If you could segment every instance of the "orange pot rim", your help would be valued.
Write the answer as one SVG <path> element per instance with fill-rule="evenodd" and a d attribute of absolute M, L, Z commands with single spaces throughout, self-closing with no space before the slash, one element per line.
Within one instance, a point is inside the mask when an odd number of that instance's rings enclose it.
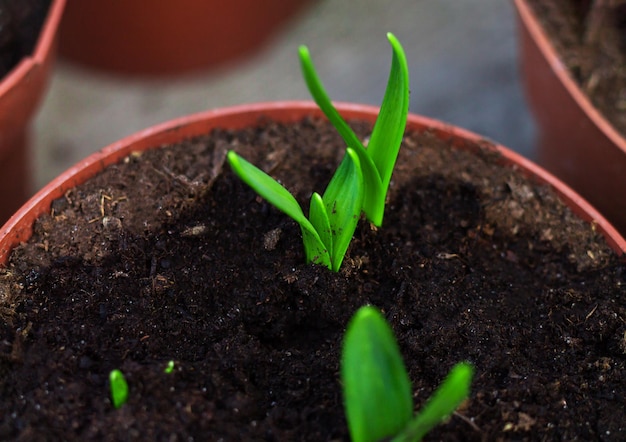
<path fill-rule="evenodd" d="M 536 43 L 543 57 L 547 60 L 550 67 L 553 72 L 576 103 L 588 116 L 595 126 L 622 151 L 626 154 L 626 139 L 603 115 L 594 105 L 571 76 L 568 69 L 563 63 L 545 31 L 532 11 L 526 0 L 515 0 L 514 3 L 516 7 L 521 21 L 528 31 L 531 37 Z"/>
<path fill-rule="evenodd" d="M 24 57 L 0 82 L 0 96 L 2 96 L 21 82 L 26 80 L 33 70 L 44 64 L 52 49 L 65 6 L 66 0 L 52 0 L 45 20 L 41 29 L 40 34 L 32 54 Z"/>
<path fill-rule="evenodd" d="M 86 181 L 109 165 L 116 163 L 133 152 L 145 150 L 186 138 L 206 133 L 213 128 L 242 128 L 256 123 L 263 118 L 286 122 L 295 122 L 307 116 L 322 117 L 323 115 L 315 103 L 308 101 L 281 101 L 240 105 L 206 111 L 178 118 L 149 128 L 124 138 L 92 154 L 68 169 L 39 191 L 16 212 L 0 230 L 0 267 L 5 264 L 12 249 L 20 243 L 29 239 L 32 234 L 32 225 L 39 216 L 49 211 L 52 201 L 62 196 L 70 189 Z M 608 221 L 584 199 L 563 182 L 539 166 L 502 145 L 495 144 L 470 131 L 423 116 L 408 114 L 407 130 L 430 131 L 440 138 L 451 140 L 453 144 L 462 147 L 467 140 L 499 153 L 504 164 L 532 177 L 539 183 L 551 186 L 574 213 L 603 234 L 609 246 L 622 256 L 626 251 L 626 241 Z M 379 107 L 349 103 L 335 103 L 338 110 L 346 119 L 359 119 L 374 122 L 379 111 Z"/>

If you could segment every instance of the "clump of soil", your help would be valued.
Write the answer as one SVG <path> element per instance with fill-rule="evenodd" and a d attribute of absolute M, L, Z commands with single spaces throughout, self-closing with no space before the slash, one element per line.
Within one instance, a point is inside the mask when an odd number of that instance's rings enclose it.
<path fill-rule="evenodd" d="M 428 133 L 406 134 L 391 187 L 383 228 L 375 229 L 362 220 L 339 273 L 305 263 L 298 226 L 253 193 L 224 165 L 226 150 L 233 148 L 278 178 L 306 205 L 313 190 L 322 191 L 346 148 L 332 127 L 316 119 L 290 125 L 263 122 L 258 127 L 235 131 L 218 130 L 205 136 L 131 156 L 55 201 L 50 212 L 35 223 L 33 239 L 17 248 L 0 276 L 0 394 L 0 438 L 19 440 L 65 439 L 96 440 L 348 440 L 338 376 L 341 338 L 348 320 L 360 306 L 370 303 L 381 308 L 397 335 L 414 386 L 416 407 L 422 404 L 454 364 L 467 359 L 477 368 L 470 398 L 449 421 L 432 432 L 429 440 L 626 440 L 626 274 L 624 264 L 592 228 L 572 215 L 547 187 L 528 181 L 514 170 L 498 167 L 499 155 L 486 144 L 459 151 Z M 130 402 L 115 411 L 108 396 L 107 374 L 116 367 L 124 371 L 130 386 Z M 361 136 L 367 136 L 369 126 L 353 122 Z M 163 373 L 168 360 L 175 360 L 174 374 Z"/>
<path fill-rule="evenodd" d="M 622 0 L 528 0 L 530 4 L 551 38 L 556 50 L 574 78 L 593 103 L 622 134 L 626 137 L 626 60 L 626 2 Z"/>
<path fill-rule="evenodd" d="M 26 56 L 32 54 L 52 0 L 0 0 L 0 78 L 2 78 Z"/>

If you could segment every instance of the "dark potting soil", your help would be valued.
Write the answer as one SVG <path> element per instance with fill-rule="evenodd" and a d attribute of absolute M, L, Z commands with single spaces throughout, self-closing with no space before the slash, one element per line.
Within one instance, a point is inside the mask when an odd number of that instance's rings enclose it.
<path fill-rule="evenodd" d="M 18 247 L 0 276 L 0 395 L 0 440 L 348 440 L 338 373 L 342 335 L 350 316 L 368 302 L 382 309 L 397 335 L 413 384 L 418 409 L 455 363 L 466 360 L 476 365 L 471 396 L 451 419 L 427 436 L 429 440 L 626 440 L 626 273 L 624 265 L 590 226 L 574 217 L 545 186 L 534 184 L 512 170 L 496 166 L 500 156 L 489 148 L 476 154 L 455 150 L 429 134 L 407 133 L 393 178 L 383 228 L 375 229 L 362 220 L 339 273 L 305 263 L 299 228 L 235 177 L 224 161 L 226 149 L 234 148 L 278 178 L 306 205 L 312 190 L 322 191 L 345 149 L 341 140 L 326 122 L 308 120 L 288 126 L 268 122 L 243 131 L 217 130 L 211 135 L 129 157 L 54 202 L 50 213 L 37 220 L 31 241 Z M 129 402 L 116 411 L 109 400 L 108 372 L 121 368 L 130 386 Z M 168 360 L 176 361 L 173 374 L 163 373 Z M 367 134 L 367 126 L 355 123 L 360 134 Z"/>
<path fill-rule="evenodd" d="M 592 102 L 621 133 L 626 137 L 626 60 L 626 1 L 560 0 L 528 0 L 530 4 L 550 36 L 555 47 L 573 77 Z M 596 10 L 591 9 L 593 3 L 606 4 L 605 9 L 598 6 Z"/>
<path fill-rule="evenodd" d="M 32 54 L 52 0 L 0 0 L 0 78 L 2 78 L 26 56 Z"/>

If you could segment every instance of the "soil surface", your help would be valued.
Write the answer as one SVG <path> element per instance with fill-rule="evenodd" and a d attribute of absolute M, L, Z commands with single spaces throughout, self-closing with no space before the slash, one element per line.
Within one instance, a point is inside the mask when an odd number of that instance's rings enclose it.
<path fill-rule="evenodd" d="M 232 147 L 279 179 L 307 206 L 312 191 L 323 191 L 345 148 L 334 129 L 324 122 L 307 120 L 288 126 L 267 122 L 243 131 L 217 130 L 213 134 L 129 157 L 55 202 L 50 213 L 37 221 L 32 241 L 17 248 L 0 276 L 0 440 L 206 440 L 311 441 L 348 440 L 338 373 L 342 335 L 350 316 L 368 302 L 381 308 L 396 333 L 413 382 L 417 410 L 456 362 L 469 360 L 476 368 L 471 396 L 449 420 L 427 436 L 427 440 L 542 440 L 626 441 L 626 270 L 623 262 L 608 248 L 593 227 L 575 218 L 546 187 L 529 181 L 515 171 L 497 166 L 499 155 L 484 142 L 485 150 L 473 153 L 455 150 L 429 134 L 407 133 L 393 177 L 383 228 L 375 229 L 362 219 L 340 272 L 305 263 L 299 228 L 235 177 L 223 159 Z M 109 400 L 108 373 L 121 368 L 130 386 L 129 402 L 116 411 Z M 169 359 L 176 362 L 173 374 L 163 372 Z M 353 122 L 362 136 L 370 128 Z"/>
<path fill-rule="evenodd" d="M 626 60 L 626 1 L 620 0 L 527 0 L 550 36 L 557 51 L 574 78 L 593 103 L 622 134 L 626 137 Z M 598 5 L 592 9 L 594 2 Z"/>
<path fill-rule="evenodd" d="M 0 78 L 2 78 L 26 56 L 32 54 L 52 0 L 0 0 Z"/>

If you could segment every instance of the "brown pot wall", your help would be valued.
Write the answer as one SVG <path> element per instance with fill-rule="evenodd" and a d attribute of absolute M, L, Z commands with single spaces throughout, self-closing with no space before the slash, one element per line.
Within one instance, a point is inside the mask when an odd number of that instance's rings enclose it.
<path fill-rule="evenodd" d="M 50 6 L 48 15 L 42 27 L 39 38 L 32 55 L 24 58 L 0 83 L 0 184 L 2 191 L 2 202 L 0 206 L 0 222 L 6 221 L 26 200 L 31 193 L 30 154 L 27 140 L 31 122 L 45 92 L 56 52 L 56 40 L 58 28 L 65 5 L 65 0 L 54 0 Z"/>
<path fill-rule="evenodd" d="M 78 64 L 119 74 L 152 75 L 172 75 L 212 67 L 244 56 L 258 49 L 281 29 L 291 18 L 314 0 L 268 0 L 264 1 L 238 0 L 221 1 L 217 0 L 69 0 L 60 32 L 60 52 L 63 57 Z"/>
<path fill-rule="evenodd" d="M 310 102 L 277 102 L 233 107 L 210 111 L 177 119 L 148 129 L 123 139 L 95 153 L 73 166 L 42 189 L 23 206 L 0 230 L 0 265 L 5 264 L 11 250 L 22 241 L 26 241 L 32 235 L 32 224 L 38 216 L 49 211 L 53 200 L 64 195 L 67 190 L 86 181 L 107 166 L 117 162 L 132 152 L 146 150 L 167 143 L 172 143 L 185 138 L 208 133 L 216 127 L 236 129 L 256 124 L 262 117 L 284 122 L 295 122 L 307 116 L 323 116 L 316 105 Z M 626 242 L 602 216 L 582 198 L 563 183 L 533 163 L 504 147 L 483 143 L 481 137 L 465 130 L 416 115 L 408 115 L 407 130 L 423 131 L 429 130 L 446 140 L 452 140 L 454 145 L 460 149 L 475 148 L 476 143 L 484 144 L 486 148 L 495 150 L 501 155 L 503 167 L 512 167 L 534 177 L 538 182 L 547 184 L 554 188 L 568 206 L 583 219 L 592 223 L 603 233 L 611 247 L 619 254 L 626 252 Z M 359 119 L 374 122 L 378 113 L 378 108 L 344 103 L 336 105 L 339 111 L 346 119 Z"/>
<path fill-rule="evenodd" d="M 539 129 L 537 158 L 540 164 L 570 185 L 609 219 L 622 233 L 626 231 L 626 199 L 623 194 L 626 189 L 626 141 L 596 109 L 571 77 L 525 0 L 515 0 L 520 40 L 520 51 L 522 74 L 527 96 Z"/>

